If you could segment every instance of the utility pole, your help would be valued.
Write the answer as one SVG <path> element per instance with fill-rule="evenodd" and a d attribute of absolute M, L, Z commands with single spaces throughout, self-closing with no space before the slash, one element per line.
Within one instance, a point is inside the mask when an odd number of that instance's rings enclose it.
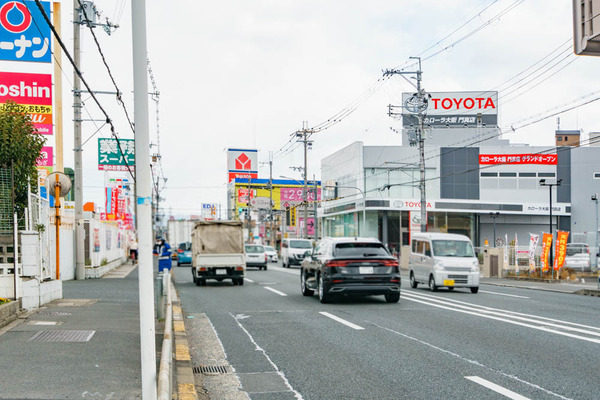
<path fill-rule="evenodd" d="M 314 203 L 314 237 L 315 243 L 318 239 L 318 221 L 317 217 L 318 199 L 318 188 L 316 178 L 314 174 L 313 173 L 314 191 L 313 201 Z"/>
<path fill-rule="evenodd" d="M 399 74 L 404 75 L 409 74 L 416 75 L 417 84 L 416 86 L 417 92 L 406 100 L 402 107 L 407 110 L 410 114 L 415 115 L 418 119 L 418 126 L 415 128 L 416 132 L 416 137 L 415 141 L 419 148 L 420 164 L 420 179 L 419 186 L 421 198 L 420 201 L 421 231 L 426 233 L 427 229 L 426 196 L 425 173 L 424 142 L 424 119 L 426 115 L 427 108 L 430 95 L 421 88 L 422 73 L 421 66 L 421 61 L 420 57 L 409 57 L 412 59 L 417 59 L 419 67 L 417 71 L 388 70 L 384 71 L 384 76 L 388 75 Z M 392 112 L 393 106 L 389 105 L 389 116 L 398 115 Z"/>
<path fill-rule="evenodd" d="M 76 67 L 73 72 L 74 112 L 74 174 L 75 180 L 74 184 L 75 210 L 75 229 L 76 279 L 81 280 L 85 279 L 84 233 L 83 220 L 83 188 L 82 165 L 82 138 L 81 125 L 82 121 L 81 114 L 81 81 L 76 69 L 80 69 L 80 26 L 82 23 L 79 5 L 79 1 L 73 0 L 73 16 L 74 20 L 73 29 L 73 44 L 74 42 L 73 55 L 74 63 Z"/>
<path fill-rule="evenodd" d="M 273 230 L 274 222 L 274 213 L 273 206 L 274 208 L 273 199 L 273 181 L 272 176 L 273 158 L 273 154 L 274 153 L 270 152 L 269 157 L 269 172 L 270 176 L 269 180 L 270 202 L 269 212 L 270 214 L 270 245 L 275 247 L 274 228 Z"/>
<path fill-rule="evenodd" d="M 138 233 L 139 263 L 139 303 L 142 400 L 157 399 L 157 385 L 155 335 L 154 290 L 152 246 L 152 197 L 149 145 L 148 86 L 146 66 L 147 49 L 146 28 L 146 7 L 145 0 L 131 1 L 132 21 L 133 77 L 134 83 L 134 106 L 136 185 L 136 209 Z"/>
<path fill-rule="evenodd" d="M 303 192 L 304 214 L 304 230 L 303 237 L 308 239 L 308 214 L 307 183 L 307 152 L 313 142 L 308 140 L 308 138 L 315 131 L 308 129 L 308 121 L 304 121 L 302 130 L 296 132 L 296 135 L 299 139 L 296 141 L 303 143 L 304 151 L 304 166 L 303 171 L 304 179 Z"/>

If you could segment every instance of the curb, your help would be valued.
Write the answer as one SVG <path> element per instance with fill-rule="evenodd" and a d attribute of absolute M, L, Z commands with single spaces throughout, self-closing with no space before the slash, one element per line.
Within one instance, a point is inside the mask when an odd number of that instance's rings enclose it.
<path fill-rule="evenodd" d="M 534 290 L 567 294 L 585 295 L 594 296 L 600 296 L 600 290 L 592 289 L 565 290 L 560 290 L 556 288 L 537 287 L 531 286 L 523 286 L 511 284 L 504 283 L 484 282 L 480 282 L 481 285 L 488 285 L 502 287 L 512 287 L 516 288 Z"/>
<path fill-rule="evenodd" d="M 176 370 L 175 372 L 177 388 L 177 400 L 198 400 L 195 384 L 195 379 L 193 371 L 190 353 L 180 300 L 176 290 L 172 290 L 176 295 L 176 299 L 172 301 L 173 315 L 174 349 L 175 366 Z M 175 288 L 173 283 L 172 289 Z"/>

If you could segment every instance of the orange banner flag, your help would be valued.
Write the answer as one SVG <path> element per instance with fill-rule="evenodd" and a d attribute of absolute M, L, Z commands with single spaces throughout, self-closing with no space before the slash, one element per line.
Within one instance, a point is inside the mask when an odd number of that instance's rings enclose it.
<path fill-rule="evenodd" d="M 553 235 L 548 233 L 543 233 L 542 242 L 542 250 L 541 257 L 542 271 L 545 272 L 549 270 L 549 264 L 548 266 L 550 248 L 552 244 L 553 239 Z"/>
<path fill-rule="evenodd" d="M 568 238 L 569 232 L 563 231 L 557 231 L 556 248 L 554 264 L 554 270 L 558 270 L 563 267 L 566 255 L 567 240 Z"/>

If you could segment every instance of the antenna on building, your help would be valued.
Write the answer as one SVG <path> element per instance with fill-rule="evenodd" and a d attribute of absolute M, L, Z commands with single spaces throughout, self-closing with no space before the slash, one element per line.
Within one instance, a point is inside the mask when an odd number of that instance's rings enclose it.
<path fill-rule="evenodd" d="M 560 128 L 560 117 L 557 117 L 557 129 L 559 132 Z"/>

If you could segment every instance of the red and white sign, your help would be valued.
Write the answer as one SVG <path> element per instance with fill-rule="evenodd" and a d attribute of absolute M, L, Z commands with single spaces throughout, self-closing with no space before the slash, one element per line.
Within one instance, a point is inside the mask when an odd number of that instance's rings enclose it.
<path fill-rule="evenodd" d="M 479 154 L 479 165 L 502 164 L 525 164 L 548 165 L 557 165 L 557 154 Z"/>
<path fill-rule="evenodd" d="M 244 177 L 242 176 L 232 176 L 232 174 L 243 174 L 250 175 L 250 178 L 256 178 L 258 171 L 258 151 L 255 149 L 228 149 L 228 175 L 229 181 L 238 177 Z"/>
<path fill-rule="evenodd" d="M 232 172 L 229 172 L 229 177 L 228 181 L 230 182 L 235 179 L 258 179 L 258 174 L 256 173 L 233 172 Z"/>
<path fill-rule="evenodd" d="M 250 199 L 254 198 L 254 189 L 250 190 L 246 188 L 242 188 L 238 189 L 238 203 L 248 204 L 248 199 Z"/>
<path fill-rule="evenodd" d="M 300 202 L 304 200 L 303 193 L 303 187 L 280 187 L 280 201 L 296 202 Z M 315 201 L 314 191 L 314 187 L 309 186 L 307 190 L 307 201 Z M 319 187 L 317 190 L 317 200 L 321 200 L 321 190 Z"/>
<path fill-rule="evenodd" d="M 42 149 L 40 153 L 40 157 L 37 161 L 37 166 L 52 167 L 53 167 L 53 148 L 49 146 L 43 146 Z"/>
<path fill-rule="evenodd" d="M 30 114 L 33 123 L 40 134 L 53 135 L 52 114 L 52 80 L 50 74 L 36 74 L 22 73 L 0 72 L 0 103 L 4 104 L 10 100 L 19 104 L 19 108 L 22 112 Z"/>

